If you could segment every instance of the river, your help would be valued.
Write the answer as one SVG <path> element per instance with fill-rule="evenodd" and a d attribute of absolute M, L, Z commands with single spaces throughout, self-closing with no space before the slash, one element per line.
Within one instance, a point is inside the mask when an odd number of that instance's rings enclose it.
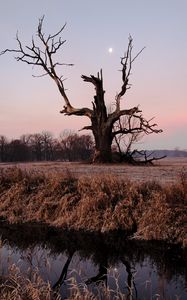
<path fill-rule="evenodd" d="M 16 264 L 26 276 L 31 277 L 32 272 L 37 268 L 43 279 L 48 280 L 54 289 L 59 289 L 63 299 L 67 298 L 70 292 L 70 287 L 71 283 L 76 281 L 79 287 L 83 289 L 85 286 L 96 295 L 103 287 L 108 287 L 112 292 L 114 299 L 118 299 L 118 295 L 126 295 L 126 299 L 133 300 L 151 299 L 168 300 L 176 299 L 187 300 L 187 267 L 186 263 L 187 253 L 179 247 L 159 242 L 148 242 L 131 240 L 127 241 L 123 232 L 119 233 L 90 233 L 70 231 L 70 232 L 35 224 L 19 225 L 9 225 L 1 222 L 0 227 L 1 244 L 0 251 L 0 276 L 7 274 L 8 267 L 12 264 Z"/>

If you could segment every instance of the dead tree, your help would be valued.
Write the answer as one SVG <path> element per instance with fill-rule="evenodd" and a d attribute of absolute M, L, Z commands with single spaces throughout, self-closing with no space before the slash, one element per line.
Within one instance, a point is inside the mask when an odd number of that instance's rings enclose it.
<path fill-rule="evenodd" d="M 137 143 L 143 138 L 145 133 L 140 128 L 139 119 L 137 119 L 133 116 L 123 116 L 114 124 L 113 131 L 115 132 L 122 131 L 124 130 L 121 129 L 126 128 L 126 133 L 124 132 L 115 135 L 114 141 L 114 145 L 116 145 L 118 150 L 118 158 L 120 162 L 126 162 L 133 163 L 133 158 L 131 155 L 132 151 L 132 147 Z M 133 130 L 129 129 L 133 128 Z"/>
<path fill-rule="evenodd" d="M 144 129 L 141 128 L 140 119 L 135 117 L 136 116 L 124 116 L 118 120 L 115 124 L 113 130 L 115 132 L 123 132 L 116 135 L 114 141 L 114 145 L 116 145 L 118 150 L 118 154 L 113 157 L 117 156 L 117 161 L 131 163 L 129 164 L 140 165 L 152 165 L 154 161 L 162 159 L 166 157 L 166 155 L 154 157 L 154 151 L 150 153 L 148 151 L 144 150 L 138 150 L 134 148 L 134 145 L 143 139 L 143 138 L 146 133 L 149 134 L 150 132 L 147 133 Z M 125 132 L 121 129 L 126 128 Z M 149 122 L 151 121 L 150 119 Z M 134 149 L 131 148 L 133 147 Z"/>
<path fill-rule="evenodd" d="M 21 61 L 30 65 L 42 68 L 45 72 L 39 77 L 47 75 L 54 81 L 64 101 L 63 109 L 60 112 L 65 115 L 86 116 L 90 120 L 90 124 L 81 129 L 92 131 L 95 141 L 95 151 L 93 159 L 93 162 L 101 162 L 103 163 L 112 161 L 112 149 L 111 151 L 112 142 L 117 135 L 130 133 L 140 131 L 146 134 L 163 132 L 157 128 L 157 124 L 152 123 L 144 118 L 138 106 L 128 109 L 122 109 L 122 98 L 130 87 L 129 80 L 131 73 L 132 65 L 136 58 L 139 56 L 143 49 L 137 53 L 134 57 L 132 56 L 133 44 L 132 45 L 133 40 L 131 36 L 129 38 L 127 50 L 121 59 L 122 85 L 120 90 L 115 97 L 115 109 L 110 113 L 107 112 L 104 95 L 105 93 L 103 86 L 103 78 L 102 69 L 96 76 L 92 75 L 88 76 L 83 75 L 81 76 L 84 81 L 93 85 L 95 89 L 95 95 L 92 104 L 92 108 L 83 107 L 81 108 L 75 108 L 69 98 L 65 89 L 63 76 L 57 73 L 57 67 L 72 66 L 72 64 L 62 63 L 55 60 L 55 55 L 61 48 L 66 41 L 62 39 L 61 35 L 65 27 L 65 25 L 57 32 L 54 34 L 45 35 L 43 31 L 43 26 L 44 16 L 39 21 L 37 29 L 37 36 L 38 44 L 33 37 L 30 46 L 24 46 L 17 34 L 16 38 L 18 45 L 18 49 L 7 49 L 1 52 L 1 55 L 11 51 L 16 54 L 16 60 Z M 125 127 L 115 131 L 114 128 L 115 123 L 123 116 L 133 117 L 139 120 L 139 127 L 137 128 Z"/>

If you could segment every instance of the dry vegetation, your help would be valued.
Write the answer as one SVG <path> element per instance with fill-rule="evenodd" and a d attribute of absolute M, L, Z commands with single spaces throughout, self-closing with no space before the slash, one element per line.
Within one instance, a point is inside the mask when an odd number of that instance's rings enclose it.
<path fill-rule="evenodd" d="M 32 280 L 29 279 L 22 273 L 20 271 L 15 265 L 12 265 L 9 270 L 9 275 L 7 275 L 5 279 L 5 277 L 0 278 L 0 299 L 3 300 L 59 300 L 61 299 L 60 295 L 54 293 L 51 288 L 50 284 L 43 281 L 41 277 L 39 275 L 37 271 L 33 272 Z"/>
<path fill-rule="evenodd" d="M 1 169 L 0 180 L 0 218 L 11 223 L 40 222 L 70 230 L 97 231 L 106 232 L 119 230 L 132 237 L 148 240 L 154 239 L 159 240 L 164 240 L 174 243 L 179 243 L 186 248 L 187 244 L 186 221 L 187 209 L 187 182 L 186 173 L 182 171 L 176 182 L 171 184 L 163 185 L 157 182 L 153 181 L 138 183 L 112 175 L 88 176 L 74 177 L 68 171 L 62 174 L 58 173 L 51 175 L 45 175 L 42 173 L 34 170 L 26 171 L 14 167 L 10 168 Z"/>
<path fill-rule="evenodd" d="M 0 299 L 3 300 L 59 300 L 63 299 L 57 290 L 53 290 L 48 282 L 47 284 L 39 275 L 37 270 L 33 274 L 32 279 L 27 278 L 15 265 L 11 265 L 9 272 L 9 276 L 1 281 L 0 277 Z M 125 300 L 132 299 L 133 291 L 130 288 L 128 293 L 122 294 L 119 289 L 118 282 L 118 278 L 114 275 L 113 279 L 115 280 L 116 284 L 116 289 L 115 291 L 104 285 L 100 285 L 95 292 L 91 291 L 86 284 L 78 284 L 73 277 L 68 280 L 68 284 L 70 285 L 69 292 L 69 296 L 64 299 L 71 300 L 89 300 L 104 299 L 109 300 L 118 299 Z"/>

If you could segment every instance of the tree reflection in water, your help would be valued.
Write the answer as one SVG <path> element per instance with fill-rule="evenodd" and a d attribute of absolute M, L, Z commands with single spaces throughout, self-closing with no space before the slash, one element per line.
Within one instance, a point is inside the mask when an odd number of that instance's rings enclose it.
<path fill-rule="evenodd" d="M 74 252 L 73 252 L 70 254 L 69 255 L 65 264 L 63 268 L 59 278 L 55 284 L 54 284 L 52 288 L 55 289 L 60 289 L 60 288 L 66 279 L 67 278 L 68 268 L 71 262 L 72 258 L 74 254 Z"/>
<path fill-rule="evenodd" d="M 1 239 L 8 242 L 8 245 L 20 253 L 24 252 L 28 249 L 34 249 L 34 247 L 50 251 L 50 255 L 65 255 L 66 259 L 58 276 L 52 283 L 53 288 L 58 290 L 68 282 L 72 269 L 75 257 L 79 256 L 81 260 L 90 261 L 90 266 L 96 266 L 98 271 L 91 275 L 87 274 L 87 278 L 83 279 L 83 283 L 90 287 L 94 284 L 102 283 L 106 287 L 110 287 L 111 282 L 109 274 L 110 269 L 120 265 L 120 270 L 119 279 L 121 279 L 120 287 L 122 291 L 126 295 L 126 299 L 130 300 L 141 299 L 141 293 L 140 284 L 137 279 L 137 264 L 143 265 L 146 260 L 150 260 L 150 265 L 152 264 L 157 271 L 159 278 L 163 278 L 168 284 L 167 289 L 170 289 L 170 284 L 175 279 L 175 284 L 181 287 L 180 295 L 184 295 L 179 299 L 186 299 L 187 295 L 186 291 L 181 291 L 186 288 L 187 276 L 187 272 L 186 261 L 187 255 L 186 251 L 177 246 L 173 246 L 163 243 L 153 242 L 127 241 L 123 233 L 112 233 L 98 234 L 73 231 L 69 232 L 43 226 L 33 225 L 15 226 L 2 223 L 0 227 L 0 231 Z M 32 256 L 35 256 L 35 251 Z M 147 280 L 149 275 L 147 273 Z"/>
<path fill-rule="evenodd" d="M 127 285 L 128 291 L 127 298 L 128 300 L 137 299 L 137 291 L 134 279 L 134 275 L 136 272 L 135 268 L 134 268 L 128 260 L 124 259 L 124 257 L 121 257 L 121 261 L 124 265 L 126 269 L 127 275 L 128 273 L 127 278 Z M 135 295 L 133 299 L 133 297 L 135 291 Z"/>

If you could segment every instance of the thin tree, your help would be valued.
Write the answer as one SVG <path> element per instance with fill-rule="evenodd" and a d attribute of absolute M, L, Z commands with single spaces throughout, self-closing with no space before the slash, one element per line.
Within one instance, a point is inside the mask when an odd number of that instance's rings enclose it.
<path fill-rule="evenodd" d="M 8 138 L 7 140 L 6 136 L 2 135 L 0 135 L 0 162 L 5 162 L 7 159 L 7 154 L 8 156 L 7 152 L 8 144 Z"/>
<path fill-rule="evenodd" d="M 140 129 L 139 130 L 140 125 L 139 123 L 139 119 L 137 119 L 132 116 L 123 116 L 116 122 L 114 126 L 114 130 L 115 132 L 122 131 L 123 128 L 126 128 L 126 132 L 123 132 L 116 135 L 114 141 L 118 148 L 119 154 L 124 155 L 129 155 L 132 150 L 132 146 L 141 140 L 142 140 L 145 133 Z"/>
<path fill-rule="evenodd" d="M 122 109 L 122 98 L 130 87 L 129 80 L 133 63 L 143 50 L 142 48 L 135 56 L 132 55 L 133 45 L 133 40 L 130 35 L 129 38 L 127 50 L 121 59 L 122 85 L 120 90 L 115 97 L 115 107 L 113 111 L 108 114 L 104 96 L 105 92 L 103 86 L 103 78 L 102 69 L 96 76 L 92 75 L 88 76 L 83 75 L 81 76 L 84 81 L 93 85 L 96 92 L 92 104 L 92 108 L 85 107 L 79 108 L 75 108 L 69 98 L 65 89 L 63 76 L 57 73 L 57 67 L 71 66 L 74 64 L 55 61 L 55 54 L 59 51 L 66 41 L 62 39 L 61 35 L 65 28 L 66 24 L 58 31 L 54 34 L 45 35 L 43 31 L 43 26 L 44 16 L 39 21 L 37 29 L 37 39 L 32 38 L 30 46 L 24 46 L 17 34 L 16 38 L 18 45 L 18 49 L 6 49 L 0 53 L 3 54 L 10 52 L 16 53 L 16 60 L 21 61 L 30 65 L 41 67 L 44 71 L 39 77 L 48 75 L 55 83 L 64 101 L 64 105 L 61 113 L 69 116 L 73 115 L 80 116 L 87 116 L 91 124 L 81 129 L 87 130 L 91 130 L 93 134 L 95 142 L 95 152 L 93 158 L 93 162 L 112 162 L 112 149 L 111 151 L 112 142 L 117 135 L 130 133 L 138 131 L 144 132 L 146 134 L 163 132 L 162 130 L 157 128 L 157 124 L 147 121 L 143 116 L 138 106 L 128 109 Z M 123 116 L 132 116 L 140 121 L 138 128 L 125 127 L 115 131 L 114 128 L 115 123 Z"/>

